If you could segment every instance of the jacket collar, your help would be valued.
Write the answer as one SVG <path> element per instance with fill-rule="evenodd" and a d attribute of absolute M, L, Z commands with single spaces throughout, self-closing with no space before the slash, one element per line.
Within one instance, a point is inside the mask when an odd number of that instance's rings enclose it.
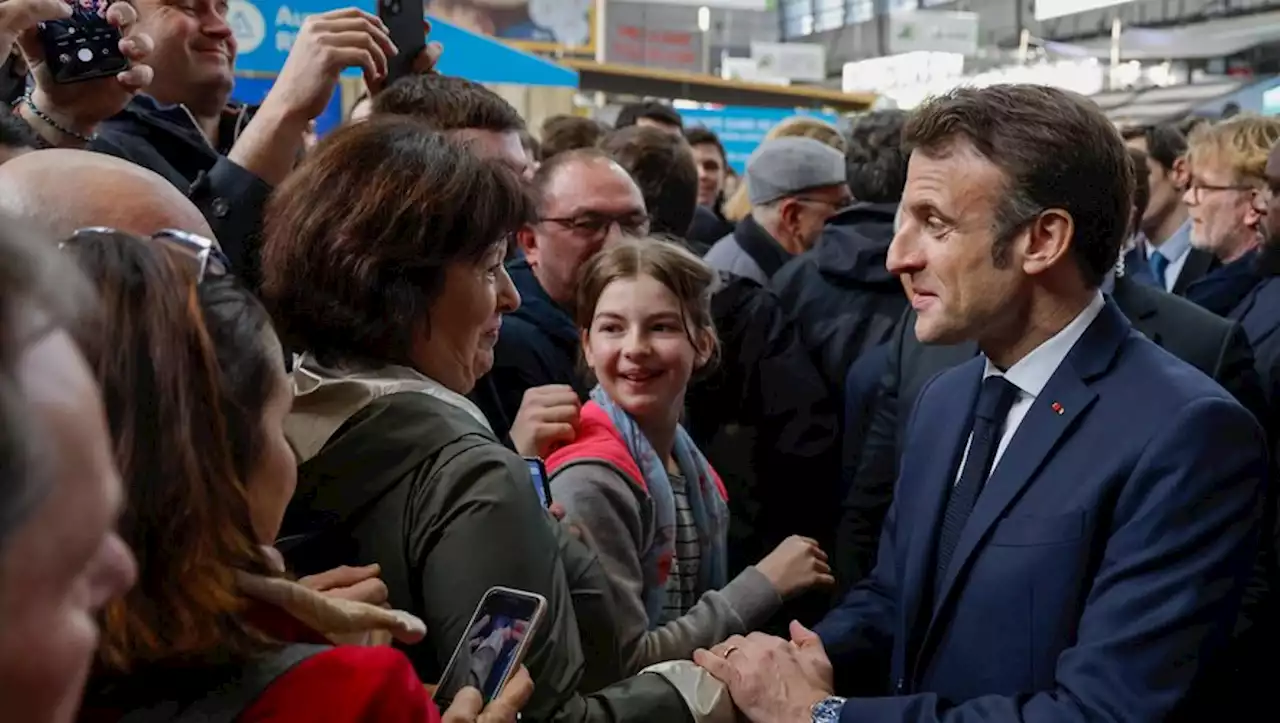
<path fill-rule="evenodd" d="M 526 259 L 520 258 L 507 264 L 507 270 L 521 298 L 521 305 L 511 316 L 527 321 L 563 345 L 571 345 L 575 350 L 579 342 L 579 331 L 569 312 L 549 296 L 538 280 Z"/>
<path fill-rule="evenodd" d="M 772 278 L 780 268 L 793 257 L 748 213 L 737 225 L 733 235 L 738 245 L 760 268 L 767 278 Z"/>
<path fill-rule="evenodd" d="M 294 395 L 293 409 L 286 419 L 287 436 L 301 464 L 316 456 L 332 436 L 355 414 L 376 399 L 401 392 L 418 392 L 433 397 L 467 413 L 484 428 L 493 431 L 484 414 L 472 401 L 413 369 L 399 365 L 372 366 L 350 365 L 341 369 L 323 367 L 311 355 L 301 355 L 299 364 L 292 376 Z"/>

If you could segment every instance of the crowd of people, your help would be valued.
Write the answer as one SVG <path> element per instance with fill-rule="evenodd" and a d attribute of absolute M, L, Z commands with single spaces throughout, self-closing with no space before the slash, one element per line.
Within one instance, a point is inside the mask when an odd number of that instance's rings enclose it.
<path fill-rule="evenodd" d="M 268 98 L 256 108 L 230 102 L 236 46 L 222 1 L 119 0 L 101 12 L 121 33 L 125 72 L 59 84 L 45 66 L 38 28 L 72 12 L 61 0 L 0 0 L 0 52 L 28 72 L 0 123 L 0 718 L 26 723 L 191 721 L 590 722 L 1266 721 L 1280 626 L 1276 448 L 1280 422 L 1280 119 L 1246 115 L 1117 129 L 1088 98 L 1038 85 L 956 88 L 911 111 L 869 111 L 840 129 L 808 116 L 780 123 L 735 176 L 719 138 L 657 101 L 626 105 L 613 125 L 566 114 L 535 128 L 485 86 L 433 72 L 444 47 L 428 43 L 408 76 L 386 82 L 395 47 L 378 17 L 351 7 L 308 17 Z M 519 631 L 524 664 L 496 696 L 482 696 L 505 671 L 438 701 L 435 688 L 458 647 L 491 621 L 472 614 L 494 586 L 537 595 L 540 617 L 493 627 Z M 348 67 L 363 71 L 368 89 L 343 126 L 316 140 L 309 132 Z"/>

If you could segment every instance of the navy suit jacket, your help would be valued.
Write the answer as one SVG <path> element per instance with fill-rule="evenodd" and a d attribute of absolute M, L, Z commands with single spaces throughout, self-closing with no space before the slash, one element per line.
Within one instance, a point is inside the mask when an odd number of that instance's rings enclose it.
<path fill-rule="evenodd" d="M 1229 632 L 1255 551 L 1260 489 L 1267 472 L 1266 438 L 1255 419 L 1214 382 L 1136 333 L 1113 303 L 1108 302 L 1033 403 L 976 502 L 934 603 L 928 595 L 942 510 L 968 436 L 984 365 L 981 356 L 940 374 L 923 389 L 909 425 L 897 490 L 883 530 L 876 568 L 818 629 L 834 657 L 887 655 L 895 696 L 849 699 L 841 718 L 850 723 L 961 721 L 1164 721 L 1185 697 L 1202 664 L 1223 644 Z"/>

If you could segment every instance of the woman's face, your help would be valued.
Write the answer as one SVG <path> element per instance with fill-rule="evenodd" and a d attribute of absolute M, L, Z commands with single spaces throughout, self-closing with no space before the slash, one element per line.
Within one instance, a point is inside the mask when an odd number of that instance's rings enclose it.
<path fill-rule="evenodd" d="M 647 274 L 636 278 L 615 280 L 606 287 L 597 302 L 590 328 L 583 333 L 583 347 L 586 361 L 609 396 L 634 418 L 643 423 L 678 421 L 683 406 L 685 390 L 694 369 L 706 363 L 711 351 L 711 338 L 705 331 L 687 329 L 679 299 L 665 286 Z M 697 340 L 698 348 L 689 340 Z"/>
<path fill-rule="evenodd" d="M 291 409 L 293 399 L 292 388 L 284 371 L 285 367 L 280 343 L 273 330 L 267 329 L 264 333 L 263 343 L 269 346 L 275 372 L 270 394 L 264 406 L 260 429 L 263 437 L 259 442 L 259 456 L 246 481 L 252 522 L 258 542 L 265 545 L 271 545 L 277 538 L 287 506 L 295 491 L 297 478 L 297 459 L 285 436 L 284 422 Z"/>
<path fill-rule="evenodd" d="M 477 379 L 492 369 L 494 349 L 502 322 L 502 315 L 519 308 L 520 298 L 503 264 L 507 248 L 505 242 L 495 245 L 478 263 L 458 262 L 446 267 L 443 291 L 430 307 L 428 327 L 418 336 L 412 353 L 415 368 L 456 393 L 467 394 L 472 390 Z"/>

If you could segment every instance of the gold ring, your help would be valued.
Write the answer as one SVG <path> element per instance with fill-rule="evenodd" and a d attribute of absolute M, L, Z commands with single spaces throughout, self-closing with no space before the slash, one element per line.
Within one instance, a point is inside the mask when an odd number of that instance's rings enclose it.
<path fill-rule="evenodd" d="M 722 654 L 723 659 L 727 659 L 731 654 L 739 649 L 737 645 L 728 645 Z"/>

